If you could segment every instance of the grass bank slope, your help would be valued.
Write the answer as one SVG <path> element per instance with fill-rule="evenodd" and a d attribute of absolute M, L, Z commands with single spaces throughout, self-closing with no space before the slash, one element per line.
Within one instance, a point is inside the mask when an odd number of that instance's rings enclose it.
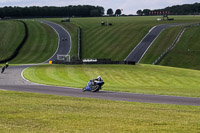
<path fill-rule="evenodd" d="M 149 104 L 129 102 L 119 102 L 115 101 L 99 100 L 83 98 L 76 98 L 57 96 L 45 95 L 39 94 L 27 93 L 4 91 L 0 91 L 0 131 L 3 132 L 15 133 L 16 132 L 24 133 L 29 132 L 29 133 L 36 132 L 50 133 L 59 132 L 73 132 L 102 133 L 137 132 L 199 132 L 200 107 L 190 106 L 165 105 L 153 104 Z"/>
<path fill-rule="evenodd" d="M 72 34 L 73 47 L 75 48 L 75 54 L 77 51 L 77 29 L 79 25 L 82 29 L 82 54 L 83 58 L 110 58 L 113 60 L 124 60 L 128 55 L 148 32 L 153 26 L 162 24 L 171 23 L 187 23 L 198 22 L 200 17 L 198 16 L 170 16 L 170 18 L 174 18 L 174 21 L 157 21 L 156 19 L 161 16 L 138 16 L 136 17 L 115 17 L 81 18 L 71 18 L 71 22 L 67 23 L 60 23 L 61 19 L 48 19 L 48 20 L 56 22 L 62 25 L 67 29 L 69 29 L 70 34 Z M 114 26 L 101 26 L 102 20 L 106 23 L 112 23 Z"/>
<path fill-rule="evenodd" d="M 144 56 L 140 62 L 141 63 L 147 64 L 151 64 L 157 59 L 158 59 L 163 52 L 172 45 L 172 44 L 176 38 L 181 29 L 181 26 L 178 26 L 174 27 L 170 27 L 164 30 L 160 35 L 155 41 Z"/>
<path fill-rule="evenodd" d="M 0 21 L 0 60 L 2 60 L 6 59 L 12 55 L 22 41 L 25 35 L 25 29 L 24 24 L 19 21 L 9 20 L 5 20 L 7 21 Z"/>
<path fill-rule="evenodd" d="M 196 26 L 188 28 L 187 28 L 183 34 L 180 40 L 174 49 L 168 53 L 160 63 L 160 65 L 170 66 L 175 67 L 180 67 L 185 68 L 196 69 L 200 70 L 200 37 L 200 26 Z"/>
<path fill-rule="evenodd" d="M 102 90 L 114 91 L 129 92 L 138 93 L 153 94 L 170 95 L 181 96 L 196 97 L 200 97 L 199 90 L 199 85 L 200 73 L 199 71 L 183 69 L 165 67 L 148 65 L 137 65 L 135 66 L 121 65 L 65 65 L 45 65 L 41 66 L 36 66 L 26 69 L 23 74 L 25 78 L 33 82 L 36 82 L 42 84 L 71 87 L 82 88 L 86 85 L 89 80 L 95 78 L 100 74 L 105 82 Z"/>
<path fill-rule="evenodd" d="M 140 19 L 136 19 L 131 17 L 125 17 L 123 18 L 119 17 L 115 17 L 111 18 L 89 18 L 84 20 L 80 19 L 76 21 L 84 21 L 81 23 L 79 23 L 83 30 L 83 41 L 82 39 L 83 45 L 82 50 L 83 58 L 109 58 L 113 60 L 124 60 L 127 56 L 132 50 L 141 40 L 145 35 L 153 26 L 154 24 L 150 21 L 146 23 L 145 21 L 141 21 Z M 101 21 L 102 21 L 114 24 L 111 26 L 101 26 Z"/>
<path fill-rule="evenodd" d="M 57 48 L 58 44 L 58 38 L 56 33 L 52 28 L 47 25 L 40 23 L 36 21 L 30 21 L 28 20 L 24 22 L 27 24 L 28 30 L 28 38 L 24 45 L 20 51 L 17 57 L 13 59 L 13 60 L 9 62 L 15 64 L 35 63 L 40 63 L 45 61 L 51 57 L 55 52 Z"/>
<path fill-rule="evenodd" d="M 143 18 L 145 17 L 99 17 L 97 18 L 71 18 L 71 22 L 69 23 L 61 23 L 60 20 L 62 19 L 47 19 L 47 20 L 56 22 L 60 24 L 66 28 L 70 33 L 72 36 L 73 45 L 72 46 L 72 52 L 75 53 L 75 57 L 77 54 L 77 28 L 80 26 L 82 29 L 82 57 L 85 58 L 110 58 L 113 60 L 124 60 L 126 57 L 137 44 L 155 24 L 157 21 L 153 20 L 156 18 L 149 17 Z M 114 25 L 110 26 L 101 26 L 101 25 L 102 20 L 106 23 L 111 23 Z M 160 24 L 159 21 L 158 24 Z"/>

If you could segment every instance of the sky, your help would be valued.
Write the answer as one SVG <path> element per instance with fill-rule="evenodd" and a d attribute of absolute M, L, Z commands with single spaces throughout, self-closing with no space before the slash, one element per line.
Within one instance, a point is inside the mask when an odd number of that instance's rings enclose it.
<path fill-rule="evenodd" d="M 123 9 L 123 14 L 136 14 L 137 10 L 142 9 L 152 9 L 150 10 L 157 9 L 161 9 L 169 6 L 185 4 L 192 4 L 196 2 L 200 3 L 200 0 L 0 0 L 0 7 L 9 6 L 18 6 L 22 7 L 29 6 L 59 6 L 78 5 L 88 5 L 101 6 L 105 8 L 105 14 L 108 8 L 112 8 L 115 13 L 116 8 L 117 9 Z"/>

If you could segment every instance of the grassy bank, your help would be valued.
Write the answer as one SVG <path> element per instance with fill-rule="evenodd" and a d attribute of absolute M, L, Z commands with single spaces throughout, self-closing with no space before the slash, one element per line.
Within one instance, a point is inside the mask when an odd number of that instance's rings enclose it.
<path fill-rule="evenodd" d="M 25 35 L 25 29 L 23 23 L 19 22 L 20 21 L 11 20 L 7 20 L 5 21 L 0 21 L 0 38 L 1 36 L 0 43 L 0 60 L 2 60 L 6 59 L 12 55 L 19 45 L 23 39 Z"/>
<path fill-rule="evenodd" d="M 13 60 L 9 62 L 15 64 L 35 63 L 40 63 L 45 61 L 51 57 L 55 52 L 57 48 L 58 42 L 58 38 L 55 32 L 52 28 L 47 25 L 40 23 L 36 21 L 25 21 L 28 27 L 28 32 L 29 32 L 27 41 L 26 42 L 20 51 L 17 57 L 13 59 Z"/>
<path fill-rule="evenodd" d="M 160 63 L 160 65 L 170 66 L 177 67 L 188 68 L 192 69 L 196 69 L 200 70 L 200 46 L 199 44 L 200 40 L 199 35 L 200 37 L 200 26 L 195 26 L 193 27 L 187 28 L 183 34 L 180 40 L 174 49 L 168 53 L 165 57 Z"/>
<path fill-rule="evenodd" d="M 168 47 L 172 45 L 172 44 L 176 38 L 181 29 L 181 26 L 177 26 L 175 27 L 170 27 L 163 31 L 160 35 L 155 41 L 144 56 L 140 62 L 141 63 L 148 64 L 152 64 L 155 60 L 159 58 L 160 56 Z"/>
<path fill-rule="evenodd" d="M 198 16 L 169 16 L 175 19 L 174 21 L 157 21 L 156 19 L 161 16 L 138 16 L 136 17 L 115 17 L 81 18 L 71 18 L 71 22 L 67 23 L 63 23 L 59 22 L 64 18 L 60 19 L 48 19 L 48 20 L 56 22 L 62 25 L 69 30 L 70 34 L 72 34 L 72 38 L 74 50 L 74 53 L 77 53 L 77 28 L 79 25 L 82 29 L 82 54 L 83 58 L 110 58 L 113 60 L 124 60 L 127 56 L 132 50 L 141 40 L 148 32 L 153 26 L 162 24 L 171 23 L 187 23 L 198 22 L 200 17 Z M 112 23 L 112 26 L 101 26 L 102 20 L 106 23 Z M 169 37 L 168 40 L 169 42 L 173 42 L 173 38 Z M 162 41 L 158 43 L 164 43 Z"/>
<path fill-rule="evenodd" d="M 36 66 L 26 69 L 24 73 L 24 77 L 31 81 L 43 84 L 62 86 L 83 88 L 87 83 L 90 79 L 94 79 L 100 74 L 105 82 L 105 84 L 103 87 L 104 90 L 113 91 L 132 92 L 136 93 L 155 94 L 170 95 L 183 96 L 196 97 L 200 97 L 199 90 L 199 85 L 200 73 L 199 71 L 183 69 L 163 67 L 158 66 L 144 65 L 129 66 L 127 65 L 68 65 L 45 65 L 41 66 Z"/>
<path fill-rule="evenodd" d="M 39 94 L 27 93 L 4 91 L 0 91 L 0 107 L 0 132 L 7 132 L 11 133 L 18 132 L 46 132 L 50 133 L 57 132 L 84 132 L 107 133 L 114 132 L 112 133 L 121 132 L 190 132 L 200 132 L 199 126 L 200 112 L 200 107 L 190 106 L 162 105 L 156 104 L 149 104 L 129 102 L 120 102 L 103 100 L 99 100 L 83 98 L 76 98 L 57 96 L 45 95 Z"/>

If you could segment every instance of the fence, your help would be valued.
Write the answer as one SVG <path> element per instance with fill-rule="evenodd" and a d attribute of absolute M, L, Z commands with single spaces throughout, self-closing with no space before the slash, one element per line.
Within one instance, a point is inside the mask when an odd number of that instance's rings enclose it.
<path fill-rule="evenodd" d="M 81 28 L 79 26 L 78 31 L 78 60 L 81 60 L 82 56 L 81 58 Z"/>
<path fill-rule="evenodd" d="M 84 62 L 81 60 L 76 60 L 69 62 L 67 62 L 59 60 L 53 61 L 53 64 L 64 64 L 71 65 L 86 64 L 122 64 L 131 65 L 135 65 L 135 62 L 131 61 L 112 61 L 109 59 L 97 59 L 97 61 L 93 61 L 89 62 L 88 60 L 88 62 Z"/>

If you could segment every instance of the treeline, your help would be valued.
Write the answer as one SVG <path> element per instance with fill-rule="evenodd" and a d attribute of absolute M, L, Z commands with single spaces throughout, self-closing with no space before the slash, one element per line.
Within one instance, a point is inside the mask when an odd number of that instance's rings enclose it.
<path fill-rule="evenodd" d="M 0 10 L 0 16 L 1 18 L 8 17 L 14 17 L 18 18 L 27 17 L 59 17 L 57 16 L 64 17 L 70 17 L 74 16 L 79 17 L 93 17 L 102 16 L 104 13 L 104 8 L 100 6 L 83 5 L 73 6 L 69 5 L 71 6 L 60 7 L 56 7 L 50 6 L 52 7 L 47 6 L 41 7 L 37 6 L 25 7 L 10 7 L 12 6 L 6 7 L 1 7 Z"/>
<path fill-rule="evenodd" d="M 200 13 L 200 3 L 193 3 L 195 4 L 191 4 L 177 5 L 169 7 L 167 7 L 163 9 L 149 10 L 151 9 L 138 10 L 136 13 L 139 15 L 159 15 L 163 13 L 164 12 L 166 12 L 170 14 L 171 15 L 199 15 Z"/>

